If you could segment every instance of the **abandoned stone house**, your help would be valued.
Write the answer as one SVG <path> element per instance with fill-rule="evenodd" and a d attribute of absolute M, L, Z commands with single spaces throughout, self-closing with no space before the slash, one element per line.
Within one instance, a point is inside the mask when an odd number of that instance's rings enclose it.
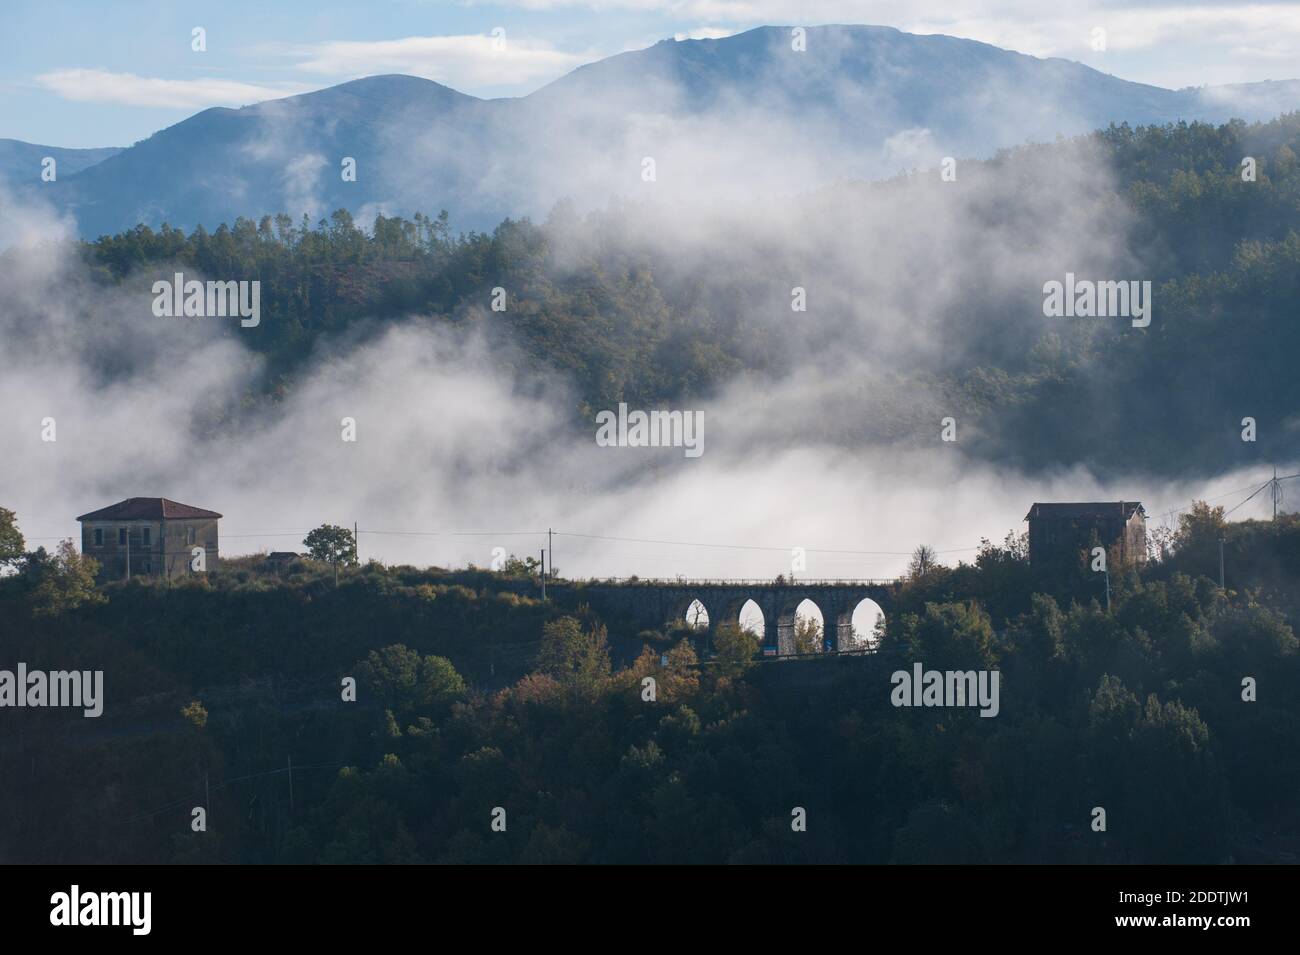
<path fill-rule="evenodd" d="M 1141 565 L 1147 558 L 1146 515 L 1141 502 L 1034 503 L 1025 518 L 1029 525 L 1029 557 L 1031 566 L 1042 568 L 1053 565 L 1060 566 L 1078 561 L 1089 548 L 1098 544 L 1105 547 L 1112 560 L 1118 559 L 1121 564 Z"/>
<path fill-rule="evenodd" d="M 161 498 L 130 498 L 77 518 L 82 527 L 82 553 L 100 562 L 99 580 L 122 580 L 134 575 L 179 578 L 196 572 L 192 566 L 198 548 L 202 548 L 205 571 L 215 570 L 218 562 L 218 522 L 222 514 Z"/>

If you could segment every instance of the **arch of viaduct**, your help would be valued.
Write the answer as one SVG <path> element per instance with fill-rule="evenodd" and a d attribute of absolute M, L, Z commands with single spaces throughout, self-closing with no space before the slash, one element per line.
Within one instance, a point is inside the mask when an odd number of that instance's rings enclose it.
<path fill-rule="evenodd" d="M 864 599 L 872 600 L 888 619 L 895 605 L 897 582 L 768 582 L 650 581 L 640 580 L 623 583 L 594 583 L 577 586 L 574 596 L 597 607 L 634 621 L 640 629 L 656 629 L 668 625 L 682 625 L 690 606 L 698 600 L 708 616 L 708 638 L 711 644 L 715 629 L 722 623 L 738 623 L 742 608 L 751 600 L 761 609 L 764 618 L 763 651 L 783 655 L 794 654 L 796 608 L 806 599 L 817 605 L 823 616 L 825 645 L 834 650 L 854 649 L 852 615 Z"/>

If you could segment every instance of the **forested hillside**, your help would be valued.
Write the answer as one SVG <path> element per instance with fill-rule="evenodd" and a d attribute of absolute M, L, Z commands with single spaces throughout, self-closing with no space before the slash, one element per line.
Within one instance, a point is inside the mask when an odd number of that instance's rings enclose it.
<path fill-rule="evenodd" d="M 956 183 L 942 183 L 932 170 L 873 185 L 849 184 L 803 196 L 755 221 L 750 210 L 724 209 L 706 221 L 683 224 L 676 212 L 623 204 L 580 218 L 562 204 L 544 224 L 506 220 L 491 233 L 454 234 L 448 218 L 380 219 L 363 231 L 343 209 L 315 225 L 272 216 L 191 232 L 143 227 L 82 246 L 82 254 L 107 282 L 143 293 L 173 266 L 211 277 L 261 279 L 263 318 L 258 329 L 227 332 L 268 359 L 263 380 L 241 413 L 253 414 L 290 388 L 326 343 L 350 342 L 416 316 L 489 336 L 505 361 L 521 349 L 529 369 L 559 371 L 578 391 L 577 421 L 624 400 L 638 406 L 703 400 L 731 382 L 800 376 L 854 381 L 852 389 L 829 396 L 845 413 L 821 424 L 820 439 L 845 446 L 932 440 L 933 423 L 946 409 L 961 408 L 973 436 L 967 452 L 1032 469 L 1085 462 L 1101 470 L 1122 466 L 1164 475 L 1216 473 L 1234 465 L 1287 457 L 1300 427 L 1300 381 L 1292 368 L 1300 347 L 1300 114 L 1270 123 L 1114 128 L 1086 137 L 1012 150 L 986 163 L 964 163 Z M 1043 319 L 1042 284 L 1069 271 L 1105 278 L 1152 280 L 1155 320 L 1142 330 L 1121 319 Z M 791 315 L 793 286 L 807 289 L 809 316 Z M 1256 444 L 1239 440 L 1244 415 L 1260 422 Z M 492 311 L 494 288 L 507 292 L 505 311 Z M 1255 160 L 1256 180 L 1242 181 L 1245 157 Z"/>
<path fill-rule="evenodd" d="M 0 746 L 0 859 L 51 862 L 1217 862 L 1294 861 L 1300 846 L 1300 647 L 1293 630 L 1300 591 L 1300 522 L 1224 524 L 1222 510 L 1201 505 L 1185 517 L 1165 559 L 1141 573 L 1112 574 L 1112 609 L 1089 596 L 1094 578 L 1045 586 L 1026 563 L 1023 539 L 985 545 L 975 562 L 912 573 L 875 654 L 760 663 L 755 637 L 724 627 L 707 647 L 696 634 L 668 626 L 615 648 L 619 619 L 600 620 L 580 604 L 541 603 L 533 580 L 512 574 L 369 566 L 346 568 L 336 585 L 329 568 L 307 561 L 277 571 L 251 557 L 183 586 L 142 581 L 87 589 L 79 562 L 30 558 L 0 583 L 0 637 L 12 658 L 36 667 L 103 668 L 104 715 L 29 709 Z M 916 661 L 933 668 L 992 668 L 1002 673 L 1001 708 L 995 720 L 968 709 L 894 709 L 889 674 Z M 1228 592 L 1204 576 L 1217 568 L 1217 540 L 1232 538 Z M 191 831 L 192 807 L 208 807 L 208 831 Z M 807 831 L 791 830 L 793 807 L 807 811 Z M 1104 834 L 1089 827 L 1096 806 L 1108 813 Z M 356 702 L 344 702 L 343 677 L 357 679 Z M 506 830 L 490 828 L 496 809 L 505 809 Z M 646 700 L 644 677 L 656 679 L 656 699 Z"/>

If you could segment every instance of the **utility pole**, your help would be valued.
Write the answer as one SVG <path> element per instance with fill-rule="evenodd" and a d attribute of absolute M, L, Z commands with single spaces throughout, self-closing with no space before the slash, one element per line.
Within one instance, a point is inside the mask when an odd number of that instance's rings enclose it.
<path fill-rule="evenodd" d="M 542 549 L 540 553 L 541 558 L 540 571 L 542 596 L 543 602 L 546 598 L 546 550 Z"/>
<path fill-rule="evenodd" d="M 359 555 L 359 533 L 357 527 L 357 522 L 354 521 L 354 555 L 359 565 L 360 562 Z"/>
<path fill-rule="evenodd" d="M 548 527 L 548 545 L 547 552 L 550 556 L 550 564 L 551 570 L 553 573 L 553 566 L 554 562 L 553 557 L 553 546 L 552 531 Z"/>
<path fill-rule="evenodd" d="M 1280 485 L 1277 476 L 1277 469 L 1275 464 L 1273 475 L 1271 492 L 1273 508 L 1273 520 L 1276 524 L 1277 517 L 1277 513 L 1280 495 Z"/>

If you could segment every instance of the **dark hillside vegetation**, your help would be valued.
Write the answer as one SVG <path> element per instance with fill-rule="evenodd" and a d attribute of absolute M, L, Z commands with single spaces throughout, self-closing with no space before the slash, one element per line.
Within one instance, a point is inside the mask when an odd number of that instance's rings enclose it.
<path fill-rule="evenodd" d="M 8 710 L 11 730 L 0 744 L 0 859 L 53 862 L 1294 862 L 1300 839 L 1300 645 L 1293 631 L 1300 583 L 1300 520 L 1223 524 L 1222 511 L 1202 506 L 1185 517 L 1164 561 L 1113 577 L 1111 611 L 1086 593 L 1090 582 L 1059 582 L 1043 593 L 1018 541 L 986 546 L 973 565 L 931 566 L 908 579 L 878 652 L 864 656 L 761 662 L 743 633 L 720 633 L 711 649 L 679 631 L 648 632 L 640 654 L 613 653 L 604 622 L 585 609 L 538 602 L 527 577 L 366 565 L 341 572 L 306 561 L 276 573 L 254 557 L 230 561 L 208 580 L 182 586 L 135 583 L 82 591 L 74 572 L 31 561 L 0 581 L 0 636 L 7 659 L 36 668 L 103 668 L 107 703 L 98 720 L 59 710 Z M 1000 714 L 991 720 L 964 709 L 894 709 L 889 674 L 917 660 L 932 668 L 996 668 L 1002 675 Z M 1227 593 L 1204 576 L 1206 555 L 1223 532 L 1233 541 Z M 209 831 L 190 831 L 190 809 L 209 807 Z M 808 811 L 807 833 L 791 832 L 792 807 Z M 342 702 L 340 678 L 357 679 L 357 702 Z M 1107 832 L 1089 829 L 1093 807 L 1107 809 Z M 489 829 L 494 807 L 507 809 L 507 832 Z M 1243 701 L 1243 678 L 1256 680 L 1257 700 Z M 643 698 L 645 676 L 658 681 L 655 701 Z"/>

